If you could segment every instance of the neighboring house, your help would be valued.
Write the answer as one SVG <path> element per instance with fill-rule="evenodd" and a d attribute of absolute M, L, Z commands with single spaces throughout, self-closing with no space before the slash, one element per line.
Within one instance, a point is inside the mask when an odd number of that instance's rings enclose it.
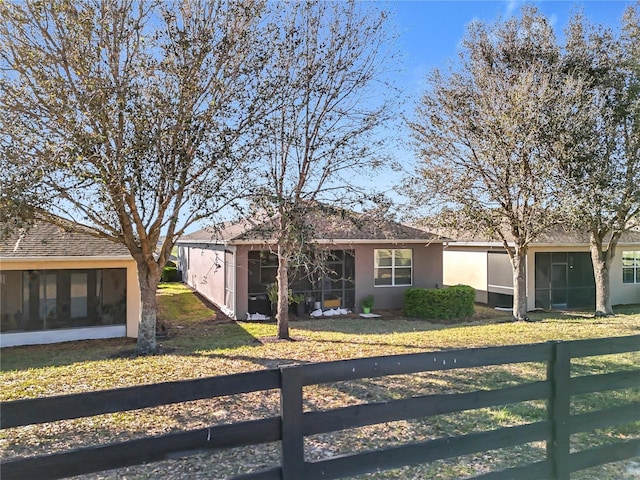
<path fill-rule="evenodd" d="M 394 222 L 361 223 L 338 216 L 319 216 L 314 219 L 315 243 L 327 253 L 325 273 L 307 272 L 301 267 L 294 270 L 290 284 L 293 294 L 303 294 L 306 313 L 316 309 L 344 308 L 359 311 L 360 301 L 368 295 L 373 295 L 375 300 L 374 308 L 385 309 L 403 308 L 404 291 L 411 286 L 433 288 L 442 287 L 442 239 L 423 231 Z M 248 313 L 270 314 L 270 304 L 266 295 L 267 287 L 276 281 L 277 257 L 273 252 L 273 243 L 267 234 L 269 221 L 223 225 L 218 229 L 204 229 L 178 239 L 178 267 L 186 283 L 221 308 L 224 313 L 235 319 L 245 319 Z"/>
<path fill-rule="evenodd" d="M 558 230 L 541 237 L 529 245 L 527 257 L 526 272 L 527 309 L 532 310 L 536 308 L 551 309 L 595 308 L 595 284 L 589 246 L 589 236 Z M 493 306 L 511 307 L 513 303 L 513 286 L 512 269 L 508 256 L 500 242 L 458 237 L 456 241 L 446 242 L 443 251 L 443 285 L 468 284 L 476 289 L 476 301 Z M 619 241 L 610 271 L 611 304 L 640 304 L 640 232 L 627 232 Z"/>
<path fill-rule="evenodd" d="M 74 340 L 119 337 L 136 337 L 140 305 L 140 298 L 135 261 L 124 246 L 85 234 L 71 233 L 51 224 L 38 222 L 31 228 L 0 244 L 0 346 L 4 347 L 20 345 L 52 343 Z"/>

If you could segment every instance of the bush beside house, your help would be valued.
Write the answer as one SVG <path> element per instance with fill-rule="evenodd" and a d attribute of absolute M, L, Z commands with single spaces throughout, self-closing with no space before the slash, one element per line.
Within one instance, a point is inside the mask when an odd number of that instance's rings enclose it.
<path fill-rule="evenodd" d="M 173 266 L 165 266 L 162 273 L 161 277 L 161 281 L 164 282 L 178 282 L 180 279 L 177 267 Z"/>
<path fill-rule="evenodd" d="M 426 319 L 437 319 L 448 320 L 460 318 L 468 318 L 474 314 L 475 291 L 472 287 L 464 285 L 459 285 L 441 289 L 410 288 L 405 293 L 404 300 L 405 314 L 410 317 L 414 317 Z"/>

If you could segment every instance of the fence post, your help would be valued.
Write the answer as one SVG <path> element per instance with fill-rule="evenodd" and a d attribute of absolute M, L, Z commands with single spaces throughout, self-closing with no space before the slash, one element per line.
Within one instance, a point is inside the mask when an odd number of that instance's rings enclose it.
<path fill-rule="evenodd" d="M 303 417 L 302 367 L 298 366 L 280 366 L 281 378 L 280 403 L 281 407 L 281 437 L 282 459 L 282 480 L 301 480 L 304 476 L 304 450 Z"/>
<path fill-rule="evenodd" d="M 551 342 L 551 355 L 547 371 L 547 378 L 551 386 L 551 395 L 548 402 L 548 419 L 551 424 L 551 437 L 547 444 L 547 457 L 551 467 L 551 478 L 558 480 L 569 480 L 570 473 L 569 466 L 570 444 L 569 422 L 570 416 L 570 355 L 567 343 L 563 342 Z"/>

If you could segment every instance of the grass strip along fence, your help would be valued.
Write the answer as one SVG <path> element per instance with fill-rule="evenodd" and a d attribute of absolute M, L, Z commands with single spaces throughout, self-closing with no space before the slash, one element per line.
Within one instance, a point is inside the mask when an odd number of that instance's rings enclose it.
<path fill-rule="evenodd" d="M 195 400 L 275 389 L 280 391 L 281 416 L 210 427 L 32 457 L 13 459 L 2 463 L 0 473 L 3 480 L 30 478 L 52 479 L 163 460 L 192 452 L 281 442 L 281 464 L 265 470 L 243 474 L 234 479 L 319 479 L 340 478 L 539 441 L 546 442 L 545 460 L 487 473 L 475 478 L 541 478 L 568 479 L 571 472 L 640 455 L 640 437 L 570 453 L 570 438 L 573 434 L 640 421 L 640 402 L 570 415 L 571 396 L 640 387 L 640 369 L 571 377 L 571 359 L 640 351 L 640 336 L 624 337 L 420 353 L 291 366 L 247 373 L 62 396 L 2 402 L 1 429 L 132 410 Z M 423 372 L 513 364 L 539 361 L 547 366 L 547 379 L 503 388 L 465 393 L 428 395 L 378 403 L 359 404 L 326 411 L 304 411 L 303 386 Z M 389 422 L 471 410 L 533 400 L 546 400 L 547 419 L 516 426 L 398 445 L 382 449 L 352 453 L 310 461 L 305 460 L 304 439 L 308 436 Z"/>

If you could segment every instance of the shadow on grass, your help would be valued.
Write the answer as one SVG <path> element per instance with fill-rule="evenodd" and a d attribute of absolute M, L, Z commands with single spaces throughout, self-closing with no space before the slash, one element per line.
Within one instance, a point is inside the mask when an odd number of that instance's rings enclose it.
<path fill-rule="evenodd" d="M 245 355 L 233 355 L 213 353 L 200 353 L 199 356 L 205 357 L 211 359 L 238 361 L 245 361 L 262 367 L 266 369 L 275 369 L 283 366 L 294 365 L 299 365 L 306 364 L 311 362 L 293 358 L 276 358 L 256 357 Z"/>
<path fill-rule="evenodd" d="M 366 319 L 358 317 L 340 317 L 338 318 L 324 318 L 313 320 L 302 320 L 291 323 L 291 327 L 299 330 L 317 332 L 333 332 L 345 334 L 364 335 L 373 335 L 399 333 L 423 332 L 459 328 L 473 326 L 488 323 L 499 323 L 497 322 L 489 322 L 467 321 L 456 324 L 437 323 L 433 321 L 418 319 L 396 318 L 382 318 Z"/>
<path fill-rule="evenodd" d="M 33 345 L 3 348 L 0 361 L 0 371 L 5 372 L 51 367 L 61 367 L 79 363 L 109 360 L 123 358 L 135 358 L 136 339 L 128 338 L 116 338 L 112 339 L 85 340 L 42 345 Z M 255 345 L 260 345 L 260 341 L 235 322 L 219 324 L 214 321 L 203 321 L 198 324 L 192 323 L 189 327 L 181 328 L 171 327 L 168 338 L 158 339 L 159 355 L 167 354 L 178 355 L 191 355 L 200 350 L 225 349 Z"/>
<path fill-rule="evenodd" d="M 131 338 L 117 338 L 113 339 L 85 340 L 42 345 L 32 345 L 2 348 L 0 370 L 4 372 L 49 367 L 65 366 L 83 362 L 89 362 L 111 358 L 118 352 L 135 349 L 136 340 Z"/>

